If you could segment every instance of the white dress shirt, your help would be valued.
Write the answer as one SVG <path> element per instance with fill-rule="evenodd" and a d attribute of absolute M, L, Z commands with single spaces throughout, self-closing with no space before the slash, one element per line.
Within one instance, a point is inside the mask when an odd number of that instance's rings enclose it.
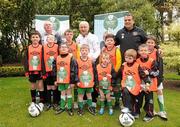
<path fill-rule="evenodd" d="M 100 53 L 100 44 L 98 40 L 98 37 L 95 35 L 89 32 L 88 35 L 85 36 L 85 37 L 80 34 L 79 35 L 76 39 L 76 43 L 79 44 L 80 47 L 82 44 L 88 44 L 90 49 L 90 51 L 89 55 L 93 60 L 94 62 L 96 60 Z"/>

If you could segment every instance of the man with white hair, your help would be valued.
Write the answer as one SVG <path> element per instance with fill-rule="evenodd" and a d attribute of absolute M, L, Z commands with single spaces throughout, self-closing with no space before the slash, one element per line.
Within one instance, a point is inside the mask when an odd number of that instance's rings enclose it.
<path fill-rule="evenodd" d="M 83 44 L 88 44 L 90 48 L 90 51 L 89 55 L 93 60 L 94 61 L 96 60 L 100 53 L 100 44 L 98 40 L 98 37 L 90 32 L 89 31 L 89 23 L 86 21 L 81 21 L 79 25 L 79 29 L 80 33 L 78 37 L 76 38 L 76 42 L 81 46 Z"/>
<path fill-rule="evenodd" d="M 94 33 L 93 35 L 90 31 L 89 33 L 89 23 L 86 21 L 81 21 L 79 25 L 79 29 L 80 33 L 78 37 L 76 39 L 76 43 L 79 44 L 80 48 L 82 44 L 86 44 L 89 45 L 90 50 L 89 55 L 90 58 L 95 62 L 98 57 L 100 54 L 100 44 L 98 40 L 98 38 Z M 97 98 L 96 100 L 97 96 L 98 98 L 98 93 L 95 88 L 95 85 L 94 88 L 94 92 L 92 94 L 92 100 L 93 104 L 92 102 L 93 107 L 96 107 Z M 84 99 L 86 98 L 84 95 Z"/>
<path fill-rule="evenodd" d="M 43 45 L 47 43 L 46 38 L 47 40 L 47 35 L 51 34 L 55 36 L 58 46 L 62 41 L 60 34 L 55 32 L 53 29 L 53 25 L 52 22 L 47 20 L 47 21 L 44 22 L 44 27 L 45 33 L 42 34 L 42 43 Z"/>

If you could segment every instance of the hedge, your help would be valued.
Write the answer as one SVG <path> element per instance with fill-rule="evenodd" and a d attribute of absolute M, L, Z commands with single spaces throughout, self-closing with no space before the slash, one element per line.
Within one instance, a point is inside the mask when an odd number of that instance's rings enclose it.
<path fill-rule="evenodd" d="M 24 70 L 23 66 L 4 66 L 0 67 L 0 77 L 7 77 L 20 76 L 24 76 Z"/>

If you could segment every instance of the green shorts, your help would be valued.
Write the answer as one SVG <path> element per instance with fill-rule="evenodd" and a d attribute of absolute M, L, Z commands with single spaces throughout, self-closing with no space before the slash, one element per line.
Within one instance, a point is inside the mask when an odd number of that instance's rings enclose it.
<path fill-rule="evenodd" d="M 63 91 L 69 89 L 70 87 L 70 85 L 68 84 L 58 84 L 58 89 L 59 91 Z"/>
<path fill-rule="evenodd" d="M 84 96 L 85 92 L 88 93 L 92 93 L 93 92 L 93 88 L 78 88 L 78 94 L 83 94 Z"/>
<path fill-rule="evenodd" d="M 104 94 L 107 94 L 111 92 L 110 90 L 106 89 L 101 89 Z"/>

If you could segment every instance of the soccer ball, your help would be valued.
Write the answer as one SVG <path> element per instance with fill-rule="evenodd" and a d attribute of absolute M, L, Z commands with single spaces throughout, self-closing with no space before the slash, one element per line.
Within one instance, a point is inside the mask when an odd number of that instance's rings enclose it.
<path fill-rule="evenodd" d="M 40 111 L 41 112 L 42 112 L 44 108 L 44 104 L 42 103 L 38 103 L 40 104 L 36 104 L 36 105 Z"/>
<path fill-rule="evenodd" d="M 30 116 L 35 117 L 39 116 L 41 112 L 40 111 L 40 106 L 38 104 L 32 103 L 31 104 L 28 108 L 28 113 L 29 111 Z"/>
<path fill-rule="evenodd" d="M 125 127 L 129 127 L 134 123 L 135 119 L 134 118 L 130 113 L 127 112 L 125 113 L 120 114 L 119 119 L 120 123 Z"/>

